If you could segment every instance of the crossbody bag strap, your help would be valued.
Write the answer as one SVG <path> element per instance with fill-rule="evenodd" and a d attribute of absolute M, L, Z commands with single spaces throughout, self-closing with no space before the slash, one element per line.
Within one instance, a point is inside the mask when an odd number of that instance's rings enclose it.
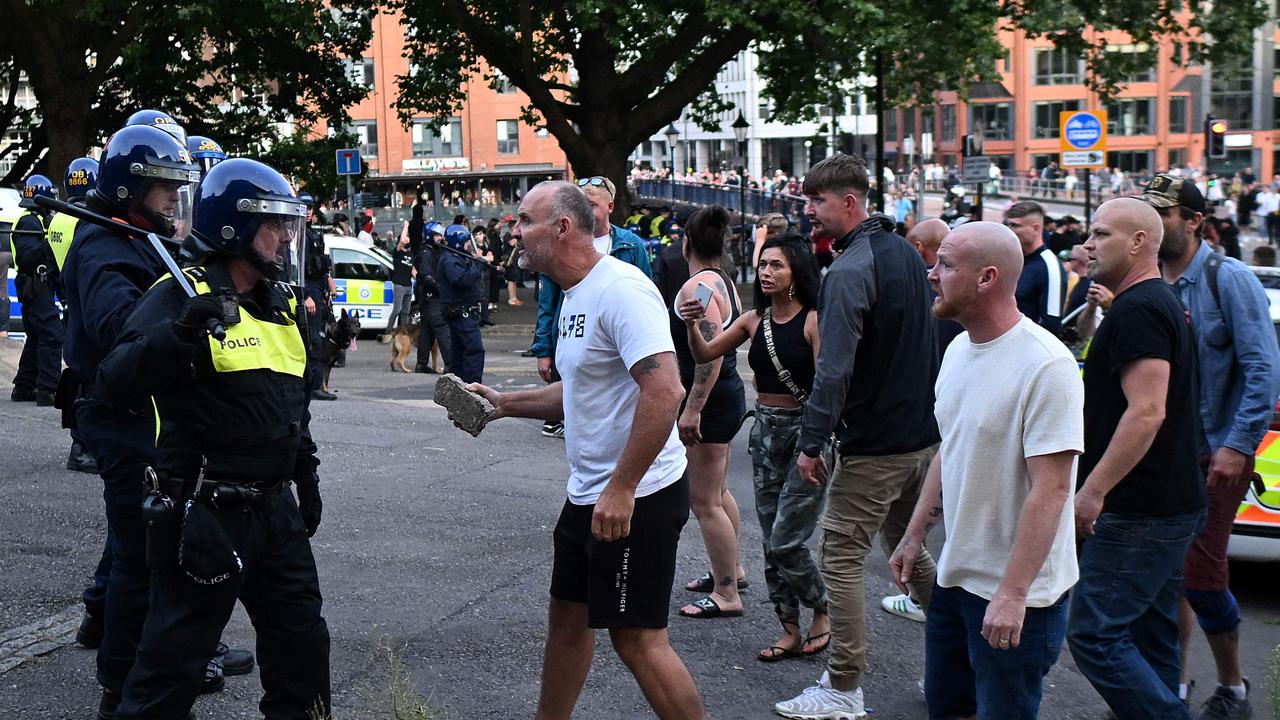
<path fill-rule="evenodd" d="M 772 332 L 771 308 L 765 308 L 762 319 L 762 327 L 767 351 L 779 378 L 788 388 L 793 396 L 802 404 L 807 402 L 808 393 L 794 383 L 790 372 L 783 367 L 777 354 Z"/>

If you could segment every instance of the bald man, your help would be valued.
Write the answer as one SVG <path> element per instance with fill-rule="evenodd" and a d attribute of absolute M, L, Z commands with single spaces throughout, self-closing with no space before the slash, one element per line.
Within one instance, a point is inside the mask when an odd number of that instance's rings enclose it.
<path fill-rule="evenodd" d="M 1024 259 L 1015 233 L 999 223 L 977 222 L 962 225 L 943 238 L 929 279 L 938 295 L 932 308 L 935 317 L 956 319 L 966 330 L 948 349 L 937 380 L 935 412 L 942 438 L 906 533 L 890 560 L 895 582 L 904 589 L 930 529 L 946 517 L 947 536 L 926 621 L 925 693 L 930 717 L 1037 718 L 1043 678 L 1055 662 L 1066 631 L 1066 594 L 1077 578 L 1072 503 L 1076 458 L 1084 450 L 1083 387 L 1073 355 L 1058 339 L 1019 311 L 1015 294 Z"/>
<path fill-rule="evenodd" d="M 924 262 L 930 272 L 937 262 L 938 250 L 943 238 L 951 231 L 947 223 L 936 217 L 921 221 L 906 234 L 906 239 L 916 250 Z M 964 327 L 952 319 L 935 316 L 934 320 L 937 331 L 938 351 L 940 359 L 954 338 L 964 331 Z M 924 616 L 912 598 L 904 596 L 892 596 L 883 600 L 882 605 L 889 612 L 922 621 Z M 935 291 L 931 289 L 931 302 L 938 297 Z"/>
<path fill-rule="evenodd" d="M 1196 356 L 1188 317 L 1171 286 L 1163 281 L 1156 261 L 1163 234 L 1162 220 L 1153 207 L 1137 198 L 1115 198 L 1099 207 L 1085 245 L 1089 278 L 1114 292 L 1115 298 L 1094 336 L 1084 368 L 1085 411 L 1085 449 L 1078 472 L 1083 481 L 1075 495 L 1075 528 L 1083 543 L 1079 558 L 1080 580 L 1072 594 L 1067 641 L 1077 665 L 1120 719 L 1189 720 L 1190 714 L 1178 697 L 1179 659 L 1177 616 L 1184 556 L 1204 524 L 1207 495 L 1197 456 L 1199 421 Z"/>

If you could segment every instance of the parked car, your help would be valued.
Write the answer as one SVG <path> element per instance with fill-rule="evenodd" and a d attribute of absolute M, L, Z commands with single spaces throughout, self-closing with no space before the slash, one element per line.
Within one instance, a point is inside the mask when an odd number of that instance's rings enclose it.
<path fill-rule="evenodd" d="M 0 188 L 0 245 L 6 253 L 11 251 L 10 236 L 9 231 L 24 211 L 19 207 L 20 195 L 17 190 L 9 188 Z M 10 311 L 9 326 L 0 329 L 17 331 L 21 329 L 21 304 L 18 302 L 11 260 L 5 290 L 10 300 Z"/>
<path fill-rule="evenodd" d="M 1269 430 L 1255 453 L 1256 470 L 1261 477 L 1265 490 L 1259 497 L 1251 487 L 1237 513 L 1228 549 L 1228 556 L 1233 559 L 1259 561 L 1280 561 L 1280 398 L 1278 398 Z M 1270 301 L 1270 314 L 1280 343 L 1280 268 L 1253 267 L 1252 269 L 1261 282 Z"/>

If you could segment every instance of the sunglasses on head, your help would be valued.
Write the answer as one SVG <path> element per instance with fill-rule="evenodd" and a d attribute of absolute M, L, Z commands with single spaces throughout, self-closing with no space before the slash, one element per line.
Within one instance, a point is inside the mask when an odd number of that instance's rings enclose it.
<path fill-rule="evenodd" d="M 586 178 L 582 178 L 577 181 L 577 184 L 580 188 L 584 188 L 588 186 L 603 187 L 612 195 L 612 191 L 610 187 L 610 182 L 608 179 L 601 176 L 594 176 Z"/>

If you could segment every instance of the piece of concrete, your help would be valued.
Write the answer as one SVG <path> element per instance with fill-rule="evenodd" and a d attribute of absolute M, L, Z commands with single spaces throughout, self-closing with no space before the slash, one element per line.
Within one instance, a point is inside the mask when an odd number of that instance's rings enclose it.
<path fill-rule="evenodd" d="M 451 373 L 440 376 L 434 387 L 434 402 L 447 410 L 454 423 L 473 436 L 477 436 L 481 433 L 494 409 L 491 403 L 481 396 L 466 389 L 466 384 L 457 376 Z"/>

